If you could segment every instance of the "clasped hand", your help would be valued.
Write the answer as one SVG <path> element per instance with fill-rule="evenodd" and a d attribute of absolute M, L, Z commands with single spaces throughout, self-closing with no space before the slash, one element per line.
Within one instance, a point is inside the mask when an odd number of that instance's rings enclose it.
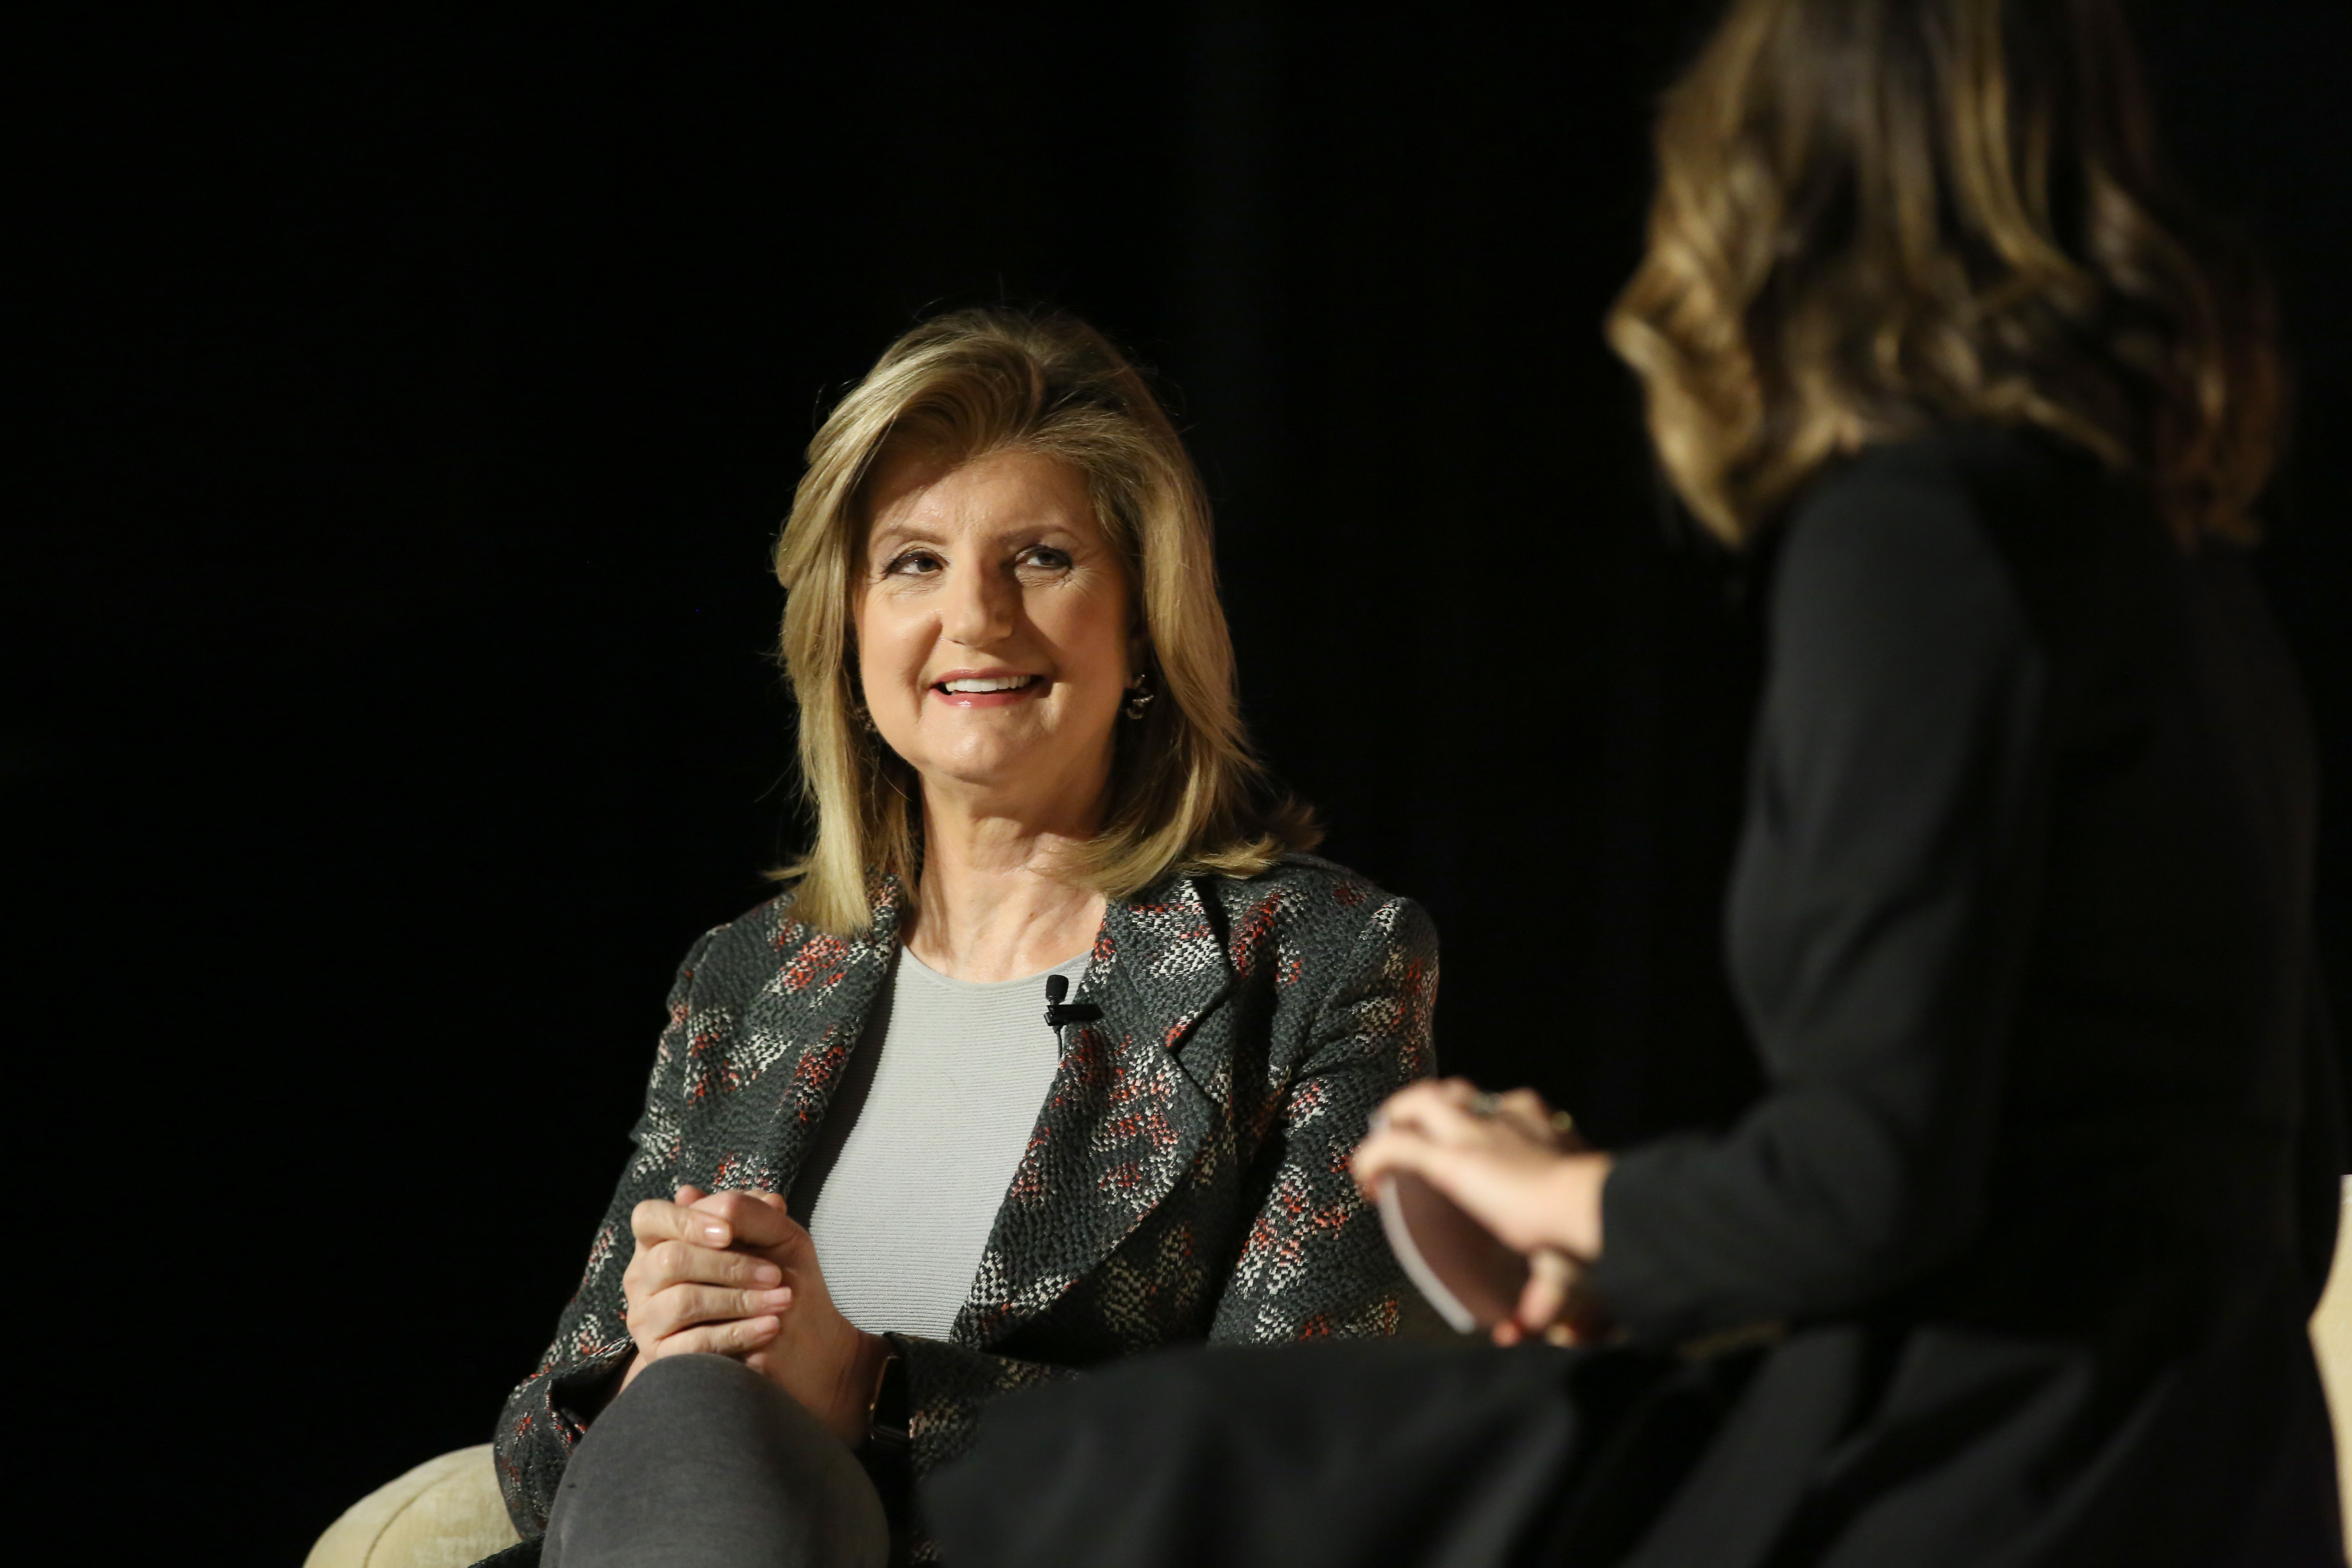
<path fill-rule="evenodd" d="M 635 1250 L 623 1278 L 627 1324 L 636 1349 L 622 1386 L 654 1361 L 680 1353 L 710 1352 L 739 1360 L 792 1394 L 854 1449 L 864 1442 L 872 1397 L 887 1349 L 886 1342 L 850 1324 L 834 1306 L 807 1230 L 790 1216 L 780 1194 L 756 1190 L 707 1194 L 696 1186 L 680 1186 L 673 1201 L 644 1200 L 631 1213 Z"/>
<path fill-rule="evenodd" d="M 1611 1165 L 1610 1156 L 1588 1149 L 1534 1091 L 1524 1089 L 1486 1096 L 1465 1079 L 1420 1081 L 1389 1098 L 1373 1119 L 1372 1131 L 1352 1157 L 1351 1174 L 1367 1197 L 1375 1197 L 1381 1179 L 1403 1171 L 1420 1175 L 1529 1261 L 1530 1276 L 1513 1317 L 1495 1325 L 1491 1336 L 1504 1345 L 1538 1334 L 1563 1343 L 1592 1338 L 1606 1327 L 1579 1289 L 1583 1270 L 1600 1257 L 1601 1247 L 1601 1191 Z"/>

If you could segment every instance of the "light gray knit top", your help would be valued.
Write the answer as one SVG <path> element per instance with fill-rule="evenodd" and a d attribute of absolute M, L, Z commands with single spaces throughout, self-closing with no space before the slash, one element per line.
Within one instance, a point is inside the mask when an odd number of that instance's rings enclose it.
<path fill-rule="evenodd" d="M 1016 980 L 983 983 L 955 980 L 931 969 L 901 946 L 888 990 L 878 1001 L 789 1201 L 809 1227 L 833 1301 L 848 1321 L 868 1332 L 900 1331 L 945 1341 L 972 1283 L 988 1236 L 1024 1152 L 1058 1063 L 1059 1043 L 1045 1020 L 1046 975 L 1063 973 L 1076 984 L 1087 962 L 1084 954 L 1047 972 Z"/>

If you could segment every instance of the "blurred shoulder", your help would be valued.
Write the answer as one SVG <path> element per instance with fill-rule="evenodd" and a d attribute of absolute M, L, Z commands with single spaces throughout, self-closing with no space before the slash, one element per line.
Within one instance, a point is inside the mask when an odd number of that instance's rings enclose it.
<path fill-rule="evenodd" d="M 1833 568 L 1840 562 L 1865 563 L 1895 572 L 1956 553 L 1975 553 L 1982 545 L 1979 497 L 1986 462 L 2007 448 L 1999 432 L 1942 432 L 1911 440 L 1870 446 L 1822 476 L 1801 497 L 1789 519 L 1780 548 L 1779 573 L 1785 574 Z"/>
<path fill-rule="evenodd" d="M 1963 424 L 1907 439 L 1872 445 L 1823 474 L 1799 498 L 1777 542 L 1776 576 L 1824 574 L 1833 582 L 1860 574 L 1891 584 L 1932 588 L 1948 574 L 2020 574 L 2036 577 L 2094 555 L 2118 524 L 2156 542 L 2164 537 L 2146 497 L 2087 454 L 2042 434 Z"/>
<path fill-rule="evenodd" d="M 1818 479 L 1801 498 L 1772 545 L 1770 603 L 1781 632 L 1832 635 L 1842 660 L 1852 661 L 1858 647 L 1919 648 L 2012 637 L 2026 630 L 2026 592 L 2083 555 L 2101 480 L 2095 465 L 2038 437 L 1981 426 L 1960 426 L 1866 448 Z"/>

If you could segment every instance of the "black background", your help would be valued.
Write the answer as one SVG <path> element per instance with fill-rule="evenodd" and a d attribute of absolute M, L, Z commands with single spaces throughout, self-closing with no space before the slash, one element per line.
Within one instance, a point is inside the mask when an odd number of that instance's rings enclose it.
<path fill-rule="evenodd" d="M 23 1259 L 13 1272 L 23 1369 L 54 1382 L 59 1474 L 118 1505 L 107 1522 L 290 1562 L 348 1501 L 432 1453 L 486 1439 L 503 1391 L 535 1361 L 621 1160 L 672 966 L 696 933 L 764 897 L 759 876 L 803 831 L 789 775 L 791 713 L 767 655 L 781 597 L 763 563 L 816 417 L 892 335 L 943 304 L 1053 300 L 1087 314 L 1160 371 L 1212 483 L 1248 711 L 1264 750 L 1330 822 L 1329 853 L 1430 905 L 1447 942 L 1440 1044 L 1449 1068 L 1545 1087 L 1610 1140 L 1730 1111 L 1753 1078 L 1716 969 L 1714 906 L 1730 839 L 1754 652 L 1732 574 L 1675 536 L 1597 322 L 1639 248 L 1649 105 L 1709 13 L 1693 5 L 1322 15 L 1203 2 L 1172 9 L 943 5 L 705 18 L 110 20 L 17 51 L 17 101 L 37 103 L 16 265 L 25 460 L 6 525 L 5 772 L 16 933 L 6 942 Z M 2343 427 L 2352 410 L 2352 204 L 2340 4 L 2151 5 L 2144 19 L 2179 163 L 2275 260 L 2304 405 L 2264 570 L 2304 661 L 2332 772 L 2322 937 L 2343 987 L 2352 943 L 2352 657 L 2326 637 L 2352 587 Z"/>

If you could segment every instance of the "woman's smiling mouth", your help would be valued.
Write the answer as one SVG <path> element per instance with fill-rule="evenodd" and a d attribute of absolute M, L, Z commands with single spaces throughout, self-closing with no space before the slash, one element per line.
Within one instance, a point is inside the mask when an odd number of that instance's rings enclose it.
<path fill-rule="evenodd" d="M 930 689 L 951 706 L 967 709 L 1001 707 L 1023 700 L 1045 690 L 1048 683 L 1041 675 L 1008 672 L 976 672 L 954 671 L 934 683 Z"/>

